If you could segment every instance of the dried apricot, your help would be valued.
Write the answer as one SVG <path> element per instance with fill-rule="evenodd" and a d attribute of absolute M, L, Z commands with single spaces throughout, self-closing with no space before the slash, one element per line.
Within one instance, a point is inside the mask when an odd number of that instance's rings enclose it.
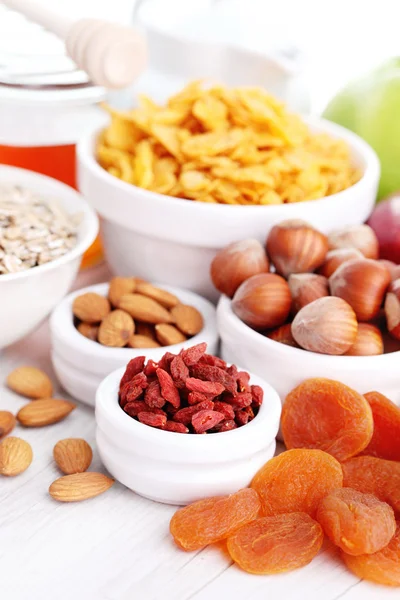
<path fill-rule="evenodd" d="M 228 551 L 232 559 L 245 571 L 255 574 L 273 574 L 292 570 L 307 565 L 318 554 L 323 542 L 323 532 L 321 526 L 306 513 L 297 512 L 260 518 L 242 527 L 228 539 L 227 544 Z"/>
<path fill-rule="evenodd" d="M 391 586 L 400 586 L 400 523 L 398 523 L 395 535 L 386 547 L 376 553 L 357 556 L 351 556 L 342 552 L 342 557 L 347 567 L 356 575 L 360 578 L 380 584 Z"/>
<path fill-rule="evenodd" d="M 343 461 L 360 453 L 370 442 L 373 432 L 373 419 L 371 409 L 366 399 L 355 391 L 340 382 L 322 378 L 307 379 L 288 394 L 283 408 L 281 425 L 284 442 L 287 448 L 316 448 L 332 454 L 338 461 Z"/>
<path fill-rule="evenodd" d="M 260 512 L 261 504 L 258 494 L 252 489 L 246 488 L 228 496 L 218 496 L 200 500 L 177 511 L 173 516 L 170 523 L 170 531 L 177 545 L 185 551 L 193 551 L 226 538 L 234 533 L 238 529 L 256 518 Z"/>
<path fill-rule="evenodd" d="M 382 549 L 389 543 L 396 531 L 396 523 L 393 509 L 386 503 L 379 500 L 371 494 L 365 494 L 350 488 L 342 488 L 333 491 L 320 501 L 316 518 L 331 541 L 345 552 L 355 556 L 374 553 Z"/>
<path fill-rule="evenodd" d="M 257 491 L 261 498 L 263 513 L 267 515 L 296 512 L 304 512 L 314 516 L 321 499 L 333 490 L 342 486 L 343 478 L 341 465 L 334 457 L 322 451 L 313 449 L 293 449 L 272 458 L 257 472 L 250 486 Z"/>
<path fill-rule="evenodd" d="M 400 409 L 396 405 L 383 395 L 378 392 L 373 391 L 363 395 L 365 396 L 372 410 L 374 425 L 374 430 L 372 438 L 369 444 L 362 453 L 373 456 L 389 460 L 400 461 Z"/>
<path fill-rule="evenodd" d="M 400 513 L 400 462 L 391 461 L 369 456 L 359 456 L 351 459 L 342 464 L 344 479 L 344 486 L 353 488 L 364 493 L 373 494 L 380 500 L 389 504 L 396 511 Z"/>

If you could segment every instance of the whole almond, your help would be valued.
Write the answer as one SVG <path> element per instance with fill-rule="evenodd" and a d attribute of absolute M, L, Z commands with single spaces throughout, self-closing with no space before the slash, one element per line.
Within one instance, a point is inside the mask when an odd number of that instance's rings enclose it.
<path fill-rule="evenodd" d="M 54 499 L 63 502 L 72 502 L 85 500 L 99 495 L 108 490 L 114 484 L 114 480 L 101 473 L 89 472 L 79 473 L 67 475 L 59 478 L 50 485 L 49 492 Z"/>
<path fill-rule="evenodd" d="M 83 336 L 93 341 L 97 341 L 97 339 L 99 327 L 98 325 L 82 322 L 78 324 L 77 329 Z"/>
<path fill-rule="evenodd" d="M 159 324 L 155 327 L 157 339 L 162 346 L 167 346 L 182 343 L 187 340 L 186 336 L 181 333 L 175 326 L 167 324 Z"/>
<path fill-rule="evenodd" d="M 133 293 L 136 289 L 136 282 L 134 278 L 122 277 L 113 277 L 110 282 L 108 294 L 108 298 L 111 303 L 114 307 L 119 308 L 119 302 L 123 295 L 130 293 Z"/>
<path fill-rule="evenodd" d="M 204 323 L 202 315 L 195 307 L 183 304 L 179 304 L 171 310 L 171 315 L 177 327 L 186 335 L 191 336 L 198 334 L 202 330 Z"/>
<path fill-rule="evenodd" d="M 24 427 L 40 427 L 56 423 L 62 420 L 67 416 L 76 408 L 76 404 L 67 400 L 53 399 L 43 399 L 28 403 L 17 414 L 17 419 Z"/>
<path fill-rule="evenodd" d="M 132 348 L 157 348 L 161 345 L 153 339 L 147 336 L 141 335 L 132 335 L 128 342 L 128 346 Z"/>
<path fill-rule="evenodd" d="M 156 341 L 154 325 L 147 323 L 136 321 L 135 324 L 135 334 L 140 335 L 148 337 Z"/>
<path fill-rule="evenodd" d="M 105 346 L 114 347 L 124 347 L 128 342 L 129 338 L 133 335 L 135 328 L 134 322 L 130 314 L 120 309 L 116 309 L 107 315 L 103 320 L 100 325 L 98 333 L 98 341 Z"/>
<path fill-rule="evenodd" d="M 111 308 L 108 299 L 96 293 L 89 292 L 76 297 L 73 302 L 72 311 L 75 317 L 87 323 L 98 323 L 110 312 Z"/>
<path fill-rule="evenodd" d="M 151 298 L 158 302 L 163 306 L 169 309 L 175 306 L 179 303 L 179 299 L 174 295 L 165 290 L 156 287 L 149 283 L 145 282 L 137 283 L 136 292 L 142 294 Z"/>
<path fill-rule="evenodd" d="M 172 323 L 172 318 L 169 312 L 160 304 L 154 300 L 144 295 L 133 293 L 135 294 L 127 294 L 122 297 L 120 301 L 120 308 L 128 313 L 135 319 L 149 323 L 155 324 L 164 323 Z"/>
<path fill-rule="evenodd" d="M 31 464 L 33 457 L 32 449 L 29 443 L 22 439 L 17 437 L 6 437 L 0 444 L 0 475 L 15 476 L 25 471 Z"/>
<path fill-rule="evenodd" d="M 61 440 L 54 446 L 53 453 L 54 459 L 61 471 L 66 474 L 82 473 L 88 469 L 92 461 L 93 454 L 90 445 L 85 440 L 77 438 L 70 438 Z"/>
<path fill-rule="evenodd" d="M 0 439 L 4 437 L 10 433 L 14 428 L 16 424 L 16 420 L 14 415 L 8 411 L 0 411 Z"/>
<path fill-rule="evenodd" d="M 26 366 L 22 366 L 15 369 L 9 374 L 6 381 L 9 388 L 13 391 L 21 395 L 31 399 L 48 398 L 52 396 L 53 392 L 53 385 L 47 374 L 38 368 Z"/>

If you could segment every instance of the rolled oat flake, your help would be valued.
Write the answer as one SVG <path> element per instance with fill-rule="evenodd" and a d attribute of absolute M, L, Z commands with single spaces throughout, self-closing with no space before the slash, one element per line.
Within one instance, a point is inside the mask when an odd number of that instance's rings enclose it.
<path fill-rule="evenodd" d="M 31 190 L 17 186 L 0 186 L 0 275 L 20 272 L 52 261 L 62 256 L 72 249 L 77 244 L 77 231 L 83 215 L 75 213 L 71 215 L 64 211 L 56 200 L 43 198 Z"/>

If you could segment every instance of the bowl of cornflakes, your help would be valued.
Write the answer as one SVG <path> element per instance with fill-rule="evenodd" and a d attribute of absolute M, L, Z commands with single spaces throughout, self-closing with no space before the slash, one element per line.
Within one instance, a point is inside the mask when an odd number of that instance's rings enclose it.
<path fill-rule="evenodd" d="M 110 115 L 110 123 L 105 129 L 92 131 L 78 144 L 78 170 L 81 191 L 102 217 L 102 234 L 106 257 L 114 273 L 125 275 L 133 272 L 170 285 L 187 288 L 213 299 L 217 296 L 209 278 L 209 266 L 217 250 L 234 241 L 248 237 L 256 238 L 263 242 L 270 228 L 284 219 L 301 218 L 324 232 L 365 221 L 374 206 L 380 171 L 378 158 L 367 143 L 345 128 L 318 118 L 303 118 L 288 111 L 285 106 L 261 88 L 228 88 L 221 86 L 207 87 L 200 82 L 193 82 L 161 106 L 142 96 L 137 108 L 123 112 L 105 106 Z"/>

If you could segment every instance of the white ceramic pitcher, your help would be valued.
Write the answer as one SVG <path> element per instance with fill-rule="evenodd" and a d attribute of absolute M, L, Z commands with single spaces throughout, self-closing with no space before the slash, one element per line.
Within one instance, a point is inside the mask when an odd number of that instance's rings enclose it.
<path fill-rule="evenodd" d="M 303 59 L 298 50 L 286 40 L 272 48 L 252 50 L 239 43 L 236 34 L 240 24 L 240 14 L 233 15 L 230 20 L 217 14 L 215 5 L 221 3 L 210 0 L 140 0 L 136 5 L 135 21 L 146 31 L 148 43 L 149 66 L 133 87 L 135 93 L 140 92 L 148 94 L 156 100 L 162 101 L 179 89 L 188 81 L 199 78 L 220 82 L 230 86 L 241 85 L 260 85 L 286 102 L 294 110 L 304 113 L 309 112 L 309 100 L 303 76 Z M 210 35 L 211 23 L 214 31 Z M 246 1 L 241 10 L 245 10 Z"/>

